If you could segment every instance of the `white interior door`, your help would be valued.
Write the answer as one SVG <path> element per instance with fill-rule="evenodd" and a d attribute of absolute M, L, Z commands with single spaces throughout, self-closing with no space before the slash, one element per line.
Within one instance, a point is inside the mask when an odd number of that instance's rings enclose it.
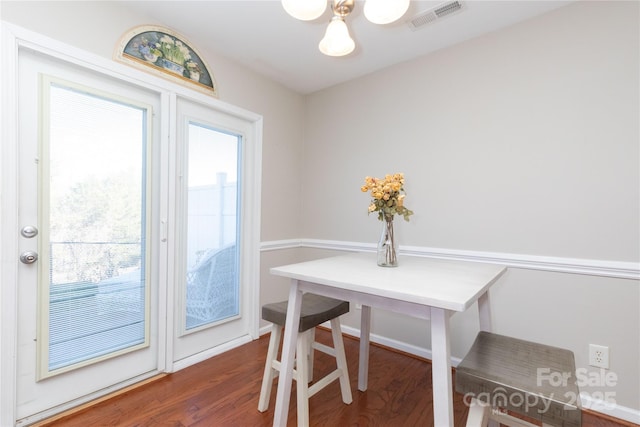
<path fill-rule="evenodd" d="M 158 294 L 159 218 L 151 213 L 158 210 L 157 184 L 158 180 L 159 126 L 153 116 L 160 108 L 159 94 L 26 50 L 19 55 L 19 190 L 18 194 L 21 262 L 18 270 L 17 418 L 24 423 L 39 413 L 77 401 L 98 391 L 153 375 L 158 369 Z"/>
<path fill-rule="evenodd" d="M 173 361 L 178 361 L 236 340 L 246 339 L 255 334 L 255 290 L 249 270 L 256 267 L 246 254 L 253 250 L 247 220 L 257 213 L 249 211 L 247 194 L 253 185 L 251 178 L 255 173 L 250 160 L 254 158 L 256 149 L 248 137 L 252 132 L 252 123 L 202 104 L 178 97 L 177 104 L 177 200 L 175 286 L 176 291 L 174 348 Z"/>

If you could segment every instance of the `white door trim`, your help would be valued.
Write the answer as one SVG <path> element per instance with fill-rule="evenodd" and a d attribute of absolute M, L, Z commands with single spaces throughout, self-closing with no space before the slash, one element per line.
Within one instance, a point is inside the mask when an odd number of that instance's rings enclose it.
<path fill-rule="evenodd" d="M 0 124 L 2 143 L 0 147 L 0 197 L 0 279 L 0 425 L 7 426 L 14 424 L 16 408 L 16 366 L 17 288 L 17 264 L 14 256 L 18 251 L 18 235 L 9 231 L 18 229 L 17 194 L 17 180 L 8 178 L 17 176 L 18 172 L 17 164 L 18 160 L 17 143 L 17 108 L 16 73 L 18 48 L 14 37 L 10 36 L 4 22 L 1 26 L 2 34 L 1 47 L 2 55 L 0 67 L 3 71 L 0 89 Z"/>

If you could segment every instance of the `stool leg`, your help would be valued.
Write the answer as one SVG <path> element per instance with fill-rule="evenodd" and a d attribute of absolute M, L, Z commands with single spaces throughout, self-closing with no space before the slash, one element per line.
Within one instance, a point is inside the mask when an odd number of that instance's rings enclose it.
<path fill-rule="evenodd" d="M 259 401 L 258 409 L 261 413 L 268 409 L 271 391 L 273 383 L 275 370 L 273 367 L 273 363 L 277 357 L 278 348 L 281 338 L 283 328 L 279 325 L 273 324 L 272 326 L 270 339 L 265 365 Z"/>
<path fill-rule="evenodd" d="M 489 413 L 492 407 L 480 401 L 473 397 L 469 406 L 469 411 L 468 413 L 466 427 L 485 427 L 488 425 L 489 417 Z"/>
<path fill-rule="evenodd" d="M 298 334 L 296 354 L 296 379 L 297 401 L 297 423 L 298 427 L 309 427 L 309 395 L 308 386 L 309 380 L 308 376 L 309 370 L 307 365 L 309 360 L 308 358 L 309 352 L 310 342 L 312 335 L 313 329 L 306 331 Z"/>
<path fill-rule="evenodd" d="M 312 382 L 313 378 L 314 358 L 314 351 L 313 344 L 315 340 L 315 332 L 316 328 L 315 327 L 309 330 L 310 337 L 308 341 L 307 355 L 308 371 L 308 383 Z"/>
<path fill-rule="evenodd" d="M 352 401 L 352 396 L 344 347 L 343 338 L 342 336 L 340 322 L 338 318 L 331 319 L 331 325 L 334 348 L 337 366 L 341 371 L 339 379 L 343 402 L 349 405 Z"/>

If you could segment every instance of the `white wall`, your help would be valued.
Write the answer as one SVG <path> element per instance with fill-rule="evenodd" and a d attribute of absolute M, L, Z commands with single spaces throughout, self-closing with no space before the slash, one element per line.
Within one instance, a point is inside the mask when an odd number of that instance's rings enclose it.
<path fill-rule="evenodd" d="M 380 226 L 375 216 L 367 217 L 368 195 L 358 192 L 364 177 L 404 171 L 406 178 L 406 205 L 415 212 L 409 223 L 396 219 L 400 245 L 462 251 L 495 252 L 517 257 L 541 256 L 564 262 L 575 258 L 587 264 L 602 261 L 623 261 L 633 265 L 640 259 L 639 75 L 638 2 L 577 2 L 535 19 L 308 96 L 304 159 L 303 238 L 375 243 Z M 610 346 L 611 370 L 619 376 L 616 388 L 598 388 L 615 393 L 617 404 L 640 410 L 640 296 L 638 280 L 513 269 L 491 290 L 497 332 L 573 349 L 578 367 L 588 367 L 588 343 Z M 374 332 L 420 346 L 429 346 L 428 337 L 406 331 L 419 331 L 419 324 L 384 312 L 374 322 Z M 463 357 L 479 327 L 472 312 L 453 317 L 452 356 Z M 322 251 L 309 251 L 308 257 L 327 255 Z M 357 328 L 357 318 L 352 316 L 346 323 Z M 346 118 L 336 127 L 336 116 Z"/>
<path fill-rule="evenodd" d="M 576 259 L 587 262 L 639 262 L 640 204 L 638 97 L 638 3 L 583 1 L 537 18 L 330 89 L 303 97 L 216 54 L 204 46 L 197 46 L 211 66 L 219 87 L 220 99 L 264 116 L 262 214 L 262 240 L 266 248 L 261 258 L 262 303 L 286 298 L 288 281 L 268 275 L 269 267 L 294 261 L 335 254 L 331 251 L 295 248 L 297 239 L 374 243 L 381 225 L 365 213 L 369 198 L 358 191 L 364 176 L 400 171 L 407 175 L 407 205 L 416 212 L 409 223 L 396 224 L 401 246 L 549 257 L 553 260 Z M 640 409 L 640 292 L 637 280 L 512 268 L 491 292 L 496 331 L 574 350 L 578 366 L 586 367 L 589 342 L 611 347 L 611 370 L 619 377 L 614 396 L 628 418 L 637 417 Z M 1 18 L 111 59 L 114 47 L 124 32 L 137 25 L 156 23 L 122 9 L 118 2 L 1 2 Z M 419 353 L 430 345 L 423 325 L 397 314 L 376 311 L 372 331 L 382 337 L 392 337 Z M 463 357 L 479 327 L 473 309 L 452 319 L 452 356 Z M 349 328 L 358 328 L 357 311 L 345 319 Z M 334 118 L 342 113 L 346 119 L 337 127 Z M 173 28 L 188 38 L 188 28 Z"/>

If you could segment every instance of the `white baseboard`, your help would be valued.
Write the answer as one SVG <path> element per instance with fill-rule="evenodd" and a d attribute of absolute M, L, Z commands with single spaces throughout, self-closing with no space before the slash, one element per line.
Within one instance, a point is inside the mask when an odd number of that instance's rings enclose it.
<path fill-rule="evenodd" d="M 215 347 L 180 360 L 173 363 L 173 370 L 170 372 L 176 372 L 180 370 L 196 364 L 212 357 L 223 353 L 252 341 L 252 339 L 249 335 L 245 335 Z"/>
<path fill-rule="evenodd" d="M 585 393 L 581 393 L 580 397 L 583 410 L 584 409 L 588 409 L 592 411 L 604 414 L 608 416 L 634 423 L 640 425 L 640 411 L 613 403 L 608 403 L 600 399 L 596 399 Z"/>
<path fill-rule="evenodd" d="M 370 334 L 370 340 L 371 342 L 403 352 L 425 359 L 432 360 L 432 353 L 430 349 L 417 346 L 375 334 Z M 360 330 L 356 328 L 341 325 L 342 333 L 359 339 L 360 334 Z M 451 356 L 451 363 L 454 368 L 461 362 L 461 359 Z M 330 325 L 328 322 L 322 325 L 329 327 Z"/>

